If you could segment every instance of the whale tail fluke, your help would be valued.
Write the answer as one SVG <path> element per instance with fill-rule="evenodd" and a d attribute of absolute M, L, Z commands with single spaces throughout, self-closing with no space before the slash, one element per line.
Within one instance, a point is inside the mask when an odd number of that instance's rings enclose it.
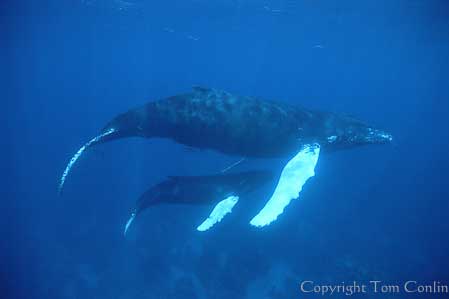
<path fill-rule="evenodd" d="M 93 145 L 97 143 L 102 142 L 105 138 L 106 137 L 112 134 L 116 131 L 116 130 L 112 128 L 93 138 L 81 147 L 70 160 L 65 169 L 61 177 L 58 188 L 58 195 L 61 195 L 63 187 L 67 177 L 73 166 L 84 152 L 87 149 Z"/>
<path fill-rule="evenodd" d="M 125 226 L 124 235 L 125 237 L 130 226 L 134 220 L 137 214 L 134 211 L 131 215 L 131 216 L 127 222 Z"/>

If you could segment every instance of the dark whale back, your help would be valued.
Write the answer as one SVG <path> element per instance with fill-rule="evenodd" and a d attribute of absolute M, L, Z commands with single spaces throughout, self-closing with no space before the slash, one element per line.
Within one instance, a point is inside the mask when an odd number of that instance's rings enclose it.
<path fill-rule="evenodd" d="M 132 136 L 169 138 L 179 143 L 193 147 L 216 150 L 226 154 L 260 158 L 288 156 L 297 153 L 305 144 L 318 143 L 324 148 L 329 149 L 346 148 L 364 144 L 379 143 L 385 143 L 391 141 L 391 135 L 371 127 L 353 118 L 337 114 L 312 110 L 308 110 L 298 106 L 285 103 L 269 101 L 251 97 L 238 96 L 223 91 L 196 87 L 192 92 L 166 98 L 151 102 L 141 107 L 131 110 L 116 117 L 103 129 L 103 133 L 114 129 L 114 133 L 102 138 L 100 142 Z"/>
<path fill-rule="evenodd" d="M 257 157 L 273 157 L 280 156 L 297 151 L 301 144 L 313 141 L 322 127 L 317 127 L 321 122 L 320 115 L 298 107 L 285 104 L 261 100 L 256 98 L 236 96 L 223 91 L 201 88 L 195 88 L 193 92 L 174 96 L 149 103 L 142 107 L 130 111 L 119 117 L 121 123 L 133 123 L 136 118 L 140 120 L 141 135 L 147 137 L 164 137 L 192 147 L 213 149 L 227 154 L 234 155 Z M 116 126 L 116 124 L 111 124 L 106 127 Z"/>
<path fill-rule="evenodd" d="M 305 110 L 286 105 L 260 100 L 256 98 L 235 96 L 222 91 L 197 89 L 196 91 L 184 96 L 170 98 L 167 102 L 161 102 L 156 106 L 165 115 L 170 117 L 170 111 L 172 107 L 176 107 L 178 113 L 172 120 L 173 126 L 169 129 L 168 136 L 172 136 L 177 142 L 201 148 L 211 148 L 225 153 L 244 156 L 263 157 L 279 156 L 297 150 L 301 137 L 308 137 L 300 130 L 314 120 L 312 114 Z M 165 110 L 168 105 L 169 109 Z"/>

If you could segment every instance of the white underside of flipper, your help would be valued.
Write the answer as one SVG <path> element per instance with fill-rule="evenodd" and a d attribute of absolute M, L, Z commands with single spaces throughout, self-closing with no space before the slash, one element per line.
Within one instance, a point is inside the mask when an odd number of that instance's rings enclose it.
<path fill-rule="evenodd" d="M 317 163 L 320 151 L 320 146 L 317 144 L 311 144 L 303 147 L 303 148 L 294 158 L 289 161 L 283 169 L 277 185 L 272 196 L 261 211 L 250 221 L 250 224 L 257 227 L 262 227 L 267 225 L 276 220 L 279 215 L 282 214 L 285 208 L 293 199 L 297 198 L 307 180 L 315 175 L 315 167 Z"/>
<path fill-rule="evenodd" d="M 211 213 L 207 219 L 199 226 L 197 228 L 198 231 L 205 231 L 209 229 L 217 223 L 221 221 L 224 216 L 231 212 L 233 207 L 238 203 L 239 197 L 237 196 L 230 196 L 225 199 L 221 201 L 216 205 Z"/>

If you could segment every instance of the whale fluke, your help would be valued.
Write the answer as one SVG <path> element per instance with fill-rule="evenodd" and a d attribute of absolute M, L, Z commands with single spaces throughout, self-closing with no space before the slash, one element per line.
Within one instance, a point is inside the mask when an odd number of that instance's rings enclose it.
<path fill-rule="evenodd" d="M 127 222 L 125 226 L 124 235 L 125 237 L 126 235 L 126 234 L 130 226 L 134 220 L 136 216 L 136 213 L 132 213 L 131 216 Z"/>
<path fill-rule="evenodd" d="M 207 230 L 209 229 L 217 223 L 221 221 L 224 216 L 231 212 L 232 212 L 232 208 L 236 205 L 240 197 L 236 196 L 230 196 L 225 199 L 221 201 L 215 206 L 213 210 L 209 216 L 202 224 L 197 227 L 197 230 L 202 232 Z"/>
<path fill-rule="evenodd" d="M 66 179 L 71 169 L 86 149 L 102 140 L 103 138 L 115 132 L 116 130 L 112 128 L 111 128 L 104 133 L 95 137 L 82 146 L 71 159 L 66 167 L 60 180 L 60 182 L 58 188 L 58 194 L 60 195 L 62 192 L 63 187 Z"/>
<path fill-rule="evenodd" d="M 285 208 L 293 199 L 297 198 L 307 180 L 315 175 L 314 170 L 318 160 L 320 151 L 320 146 L 317 144 L 305 145 L 302 150 L 292 159 L 287 163 L 282 172 L 274 192 L 272 196 L 261 211 L 250 221 L 250 224 L 257 227 L 262 227 L 267 225 L 276 220 L 278 216 L 282 214 Z"/>

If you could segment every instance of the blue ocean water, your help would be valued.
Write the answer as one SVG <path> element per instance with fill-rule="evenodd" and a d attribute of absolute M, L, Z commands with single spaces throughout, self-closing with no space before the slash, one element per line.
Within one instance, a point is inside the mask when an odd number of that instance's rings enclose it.
<path fill-rule="evenodd" d="M 442 0 L 319 1 L 125 0 L 21 1 L 2 1 L 0 6 L 2 113 L 3 128 L 0 262 L 1 298 L 277 298 L 311 298 L 330 297 L 301 291 L 300 282 L 313 281 L 315 285 L 335 285 L 381 281 L 386 284 L 403 286 L 404 282 L 449 285 L 449 155 L 449 2 Z M 187 91 L 194 85 L 213 87 L 239 94 L 281 100 L 311 108 L 352 114 L 393 132 L 394 144 L 364 147 L 320 156 L 315 177 L 308 182 L 298 201 L 294 201 L 276 222 L 262 230 L 249 227 L 249 220 L 266 199 L 260 198 L 245 202 L 213 229 L 201 234 L 194 229 L 211 208 L 200 206 L 158 206 L 145 212 L 136 222 L 125 239 L 122 231 L 135 201 L 145 189 L 171 175 L 214 174 L 237 160 L 214 152 L 190 149 L 166 140 L 126 139 L 99 146 L 85 154 L 73 170 L 61 198 L 57 194 L 57 183 L 69 159 L 82 144 L 94 136 L 113 116 L 146 102 Z M 372 289 L 367 293 L 351 296 L 363 298 L 447 298 L 448 293 L 374 293 Z M 334 298 L 347 298 L 348 294 L 337 293 Z"/>

